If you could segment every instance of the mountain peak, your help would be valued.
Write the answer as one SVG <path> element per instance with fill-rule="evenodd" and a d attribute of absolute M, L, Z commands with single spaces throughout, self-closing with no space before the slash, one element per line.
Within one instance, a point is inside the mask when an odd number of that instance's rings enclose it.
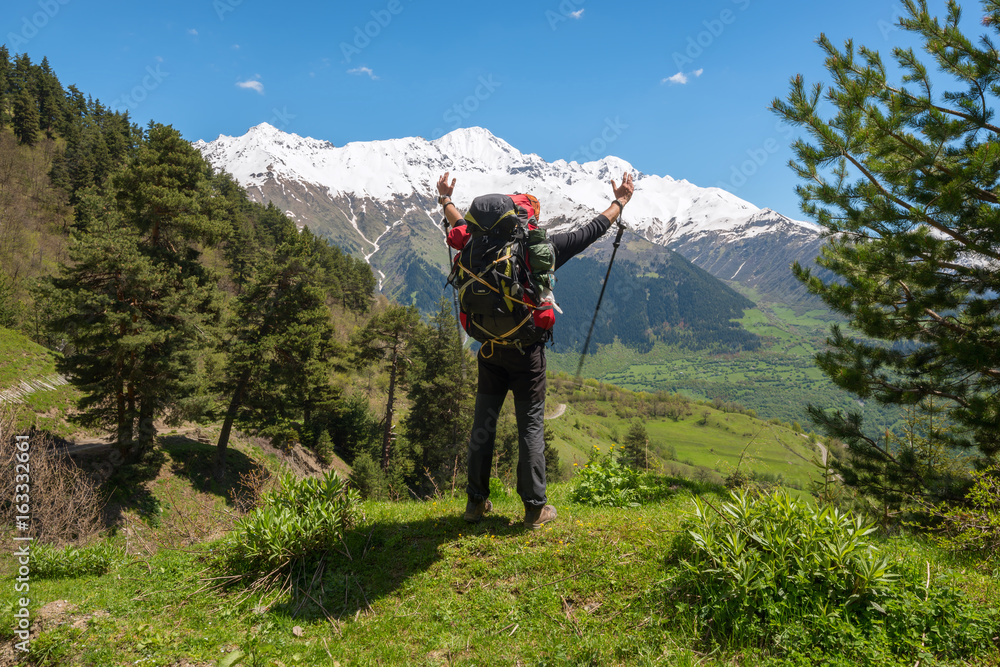
<path fill-rule="evenodd" d="M 267 133 L 271 134 L 280 132 L 282 132 L 267 122 L 263 122 L 259 124 L 250 128 L 248 132 L 251 133 Z"/>
<path fill-rule="evenodd" d="M 514 147 L 485 128 L 474 126 L 466 128 L 459 128 L 431 142 L 435 146 L 444 154 L 457 159 L 477 164 L 488 169 L 507 169 L 524 161 L 524 155 Z"/>

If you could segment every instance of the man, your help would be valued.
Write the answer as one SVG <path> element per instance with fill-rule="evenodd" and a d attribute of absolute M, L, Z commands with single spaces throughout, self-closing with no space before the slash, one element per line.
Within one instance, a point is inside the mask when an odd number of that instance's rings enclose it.
<path fill-rule="evenodd" d="M 517 491 L 525 506 L 524 525 L 536 530 L 557 517 L 556 508 L 547 504 L 543 428 L 546 382 L 545 343 L 541 341 L 523 348 L 496 346 L 488 358 L 484 357 L 481 349 L 477 357 L 479 374 L 473 426 L 469 444 L 466 521 L 477 522 L 493 508 L 489 498 L 489 483 L 495 443 L 497 420 L 508 390 L 513 392 L 519 439 L 519 456 L 517 470 Z M 606 211 L 579 229 L 550 236 L 555 252 L 555 269 L 599 239 L 618 218 L 635 191 L 631 174 L 624 173 L 620 187 L 611 181 L 614 198 Z M 448 223 L 453 227 L 464 224 L 464 218 L 451 199 L 457 179 L 448 182 L 448 171 L 437 182 L 440 203 Z"/>

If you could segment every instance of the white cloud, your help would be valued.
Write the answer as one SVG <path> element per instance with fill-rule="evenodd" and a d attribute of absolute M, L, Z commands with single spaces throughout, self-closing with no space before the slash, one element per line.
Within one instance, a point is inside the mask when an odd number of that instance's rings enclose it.
<path fill-rule="evenodd" d="M 236 86 L 241 88 L 253 90 L 262 95 L 264 94 L 264 87 L 258 76 L 258 78 L 245 81 L 237 81 Z"/>
<path fill-rule="evenodd" d="M 198 36 L 198 32 L 197 30 L 192 28 L 193 29 L 188 29 L 187 33 L 190 35 L 194 36 Z"/>
<path fill-rule="evenodd" d="M 347 74 L 348 73 L 353 74 L 365 74 L 369 76 L 372 80 L 378 79 L 371 68 L 364 66 L 348 70 Z"/>
<path fill-rule="evenodd" d="M 685 74 L 684 72 L 680 71 L 669 77 L 662 79 L 661 83 L 679 84 L 682 85 L 689 83 L 690 77 L 698 78 L 703 72 L 703 67 L 692 72 Z"/>
<path fill-rule="evenodd" d="M 579 9 L 579 10 L 572 12 L 568 15 L 575 19 L 581 19 L 585 11 L 585 9 Z"/>
<path fill-rule="evenodd" d="M 238 44 L 233 44 L 231 48 L 234 50 L 238 50 L 240 49 L 240 45 Z"/>

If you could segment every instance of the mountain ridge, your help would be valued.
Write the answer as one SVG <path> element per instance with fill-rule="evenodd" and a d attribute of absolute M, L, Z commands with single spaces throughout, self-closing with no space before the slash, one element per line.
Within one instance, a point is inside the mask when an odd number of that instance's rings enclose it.
<path fill-rule="evenodd" d="M 787 269 L 793 260 L 811 264 L 823 241 L 818 227 L 757 206 L 717 187 L 703 188 L 681 179 L 641 173 L 616 155 L 582 163 L 559 160 L 549 163 L 534 153 L 524 153 L 483 127 L 460 128 L 432 141 L 419 137 L 350 142 L 339 147 L 327 141 L 286 133 L 264 122 L 238 137 L 220 135 L 214 140 L 193 142 L 214 168 L 228 171 L 259 202 L 273 202 L 301 225 L 307 225 L 370 263 L 384 286 L 397 293 L 406 288 L 398 284 L 412 260 L 397 257 L 401 252 L 412 253 L 433 273 L 447 273 L 435 184 L 445 170 L 457 178 L 455 202 L 464 209 L 475 195 L 491 192 L 531 191 L 542 201 L 541 224 L 551 231 L 562 231 L 591 219 L 610 202 L 609 181 L 628 171 L 635 173 L 636 192 L 623 217 L 628 227 L 648 240 L 677 252 L 721 280 L 738 282 L 781 299 L 802 299 L 804 292 Z"/>

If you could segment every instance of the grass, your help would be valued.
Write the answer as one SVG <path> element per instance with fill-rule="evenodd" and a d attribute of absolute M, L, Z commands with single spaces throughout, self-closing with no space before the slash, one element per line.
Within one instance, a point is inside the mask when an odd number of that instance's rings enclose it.
<path fill-rule="evenodd" d="M 21 380 L 35 379 L 56 373 L 54 355 L 22 334 L 16 331 L 0 327 L 0 390 L 17 384 Z"/>
<path fill-rule="evenodd" d="M 767 422 L 743 414 L 723 411 L 710 405 L 691 402 L 676 421 L 667 417 L 642 417 L 650 442 L 650 452 L 657 462 L 672 473 L 690 476 L 700 475 L 719 481 L 737 468 L 780 476 L 786 483 L 802 490 L 819 477 L 819 470 L 812 462 L 818 451 L 806 435 L 786 425 Z M 651 401 L 652 397 L 606 387 L 603 401 L 599 390 L 590 392 L 586 401 L 569 386 L 550 381 L 548 402 L 551 410 L 558 403 L 568 403 L 561 418 L 546 420 L 546 428 L 552 432 L 554 444 L 566 468 L 571 469 L 574 463 L 583 466 L 593 446 L 606 452 L 612 443 L 620 443 L 638 413 L 627 406 L 630 401 Z"/>
<path fill-rule="evenodd" d="M 330 553 L 312 600 L 300 605 L 287 598 L 246 598 L 240 590 L 225 592 L 205 588 L 205 555 L 214 543 L 143 551 L 102 577 L 89 576 L 32 581 L 32 612 L 52 600 L 68 600 L 76 609 L 60 623 L 50 622 L 32 642 L 36 665 L 143 665 L 492 664 L 708 665 L 759 664 L 768 656 L 754 651 L 725 652 L 698 643 L 692 625 L 668 601 L 663 559 L 692 503 L 682 492 L 659 504 L 629 509 L 594 509 L 569 503 L 569 483 L 550 486 L 550 499 L 559 509 L 559 520 L 539 531 L 525 531 L 519 524 L 523 509 L 511 490 L 493 497 L 495 511 L 477 526 L 462 522 L 463 498 L 442 498 L 431 502 L 363 503 L 365 521 L 347 536 L 339 553 Z M 945 575 L 987 605 L 998 604 L 991 577 L 958 565 L 936 550 L 908 537 L 881 542 L 894 558 L 928 560 L 936 575 Z M 161 506 L 177 507 L 176 494 L 217 506 L 217 496 L 174 474 L 151 487 Z M 190 518 L 174 509 L 164 511 L 159 528 L 146 530 L 166 541 Z"/>
<path fill-rule="evenodd" d="M 806 405 L 810 403 L 826 408 L 861 410 L 872 430 L 897 429 L 902 425 L 902 412 L 892 407 L 858 403 L 855 398 L 835 386 L 814 364 L 815 353 L 823 350 L 833 316 L 827 311 L 796 309 L 777 304 L 758 303 L 757 307 L 746 311 L 739 321 L 745 329 L 762 337 L 762 350 L 732 354 L 718 354 L 674 348 L 658 343 L 648 353 L 640 353 L 619 343 L 602 346 L 587 358 L 583 369 L 586 375 L 632 390 L 654 392 L 678 392 L 699 400 L 720 399 L 741 404 L 767 419 L 776 418 L 786 422 L 807 422 Z M 577 353 L 549 353 L 547 363 L 552 370 L 574 373 L 580 358 Z"/>

